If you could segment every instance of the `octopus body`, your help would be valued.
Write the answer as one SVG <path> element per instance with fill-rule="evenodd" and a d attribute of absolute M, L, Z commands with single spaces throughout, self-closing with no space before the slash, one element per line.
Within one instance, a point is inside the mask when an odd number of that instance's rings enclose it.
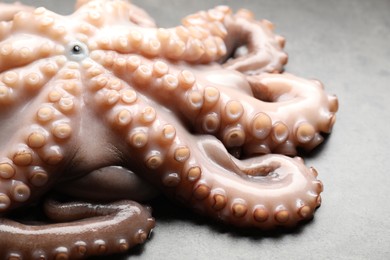
<path fill-rule="evenodd" d="M 310 219 L 321 202 L 322 185 L 314 168 L 307 168 L 299 157 L 295 157 L 298 148 L 311 150 L 323 141 L 322 133 L 331 133 L 338 105 L 336 96 L 327 96 L 321 83 L 281 72 L 288 57 L 283 50 L 284 38 L 274 34 L 271 22 L 255 20 L 249 11 L 243 10 L 234 13 L 227 7 L 221 6 L 186 17 L 180 26 L 168 29 L 158 28 L 147 13 L 124 0 L 78 1 L 76 10 L 72 15 L 62 16 L 42 8 L 35 8 L 18 4 L 0 4 L 0 212 L 0 259 L 76 259 L 96 255 L 122 252 L 145 241 L 155 224 L 149 208 L 132 201 L 146 201 L 157 190 L 200 213 L 232 225 L 268 229 L 280 226 L 291 227 L 303 220 Z M 64 203 L 49 199 L 44 203 L 45 213 L 55 223 L 32 225 L 15 221 L 8 214 L 17 208 L 34 205 L 53 189 L 78 200 Z"/>

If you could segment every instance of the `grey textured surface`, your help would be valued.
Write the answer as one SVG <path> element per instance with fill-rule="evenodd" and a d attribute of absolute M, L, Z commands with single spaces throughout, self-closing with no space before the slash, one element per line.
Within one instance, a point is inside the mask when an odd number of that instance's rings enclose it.
<path fill-rule="evenodd" d="M 390 14 L 390 0 L 356 1 L 304 1 L 272 0 L 214 1 L 186 1 L 172 0 L 166 1 L 138 0 L 133 2 L 147 10 L 160 26 L 174 26 L 185 15 L 220 4 L 227 4 L 237 9 L 242 6 L 253 11 L 257 18 L 267 18 L 276 24 L 276 32 L 287 38 L 286 50 L 289 54 L 289 62 L 286 71 L 304 77 L 321 79 L 329 93 L 335 93 L 339 98 L 340 106 L 334 131 L 326 143 L 309 156 L 305 156 L 306 163 L 316 167 L 324 184 L 323 202 L 313 221 L 293 231 L 268 233 L 257 231 L 244 232 L 221 226 L 172 205 L 163 199 L 155 211 L 157 226 L 151 240 L 130 255 L 130 259 L 335 259 L 390 259 L 390 203 L 388 199 L 390 191 L 390 122 Z M 42 5 L 59 12 L 69 13 L 75 1 L 58 1 L 21 1 L 29 4 Z"/>

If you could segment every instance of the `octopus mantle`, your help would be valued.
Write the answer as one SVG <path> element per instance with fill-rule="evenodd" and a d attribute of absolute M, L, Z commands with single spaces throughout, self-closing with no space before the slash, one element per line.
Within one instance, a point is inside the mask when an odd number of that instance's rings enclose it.
<path fill-rule="evenodd" d="M 75 13 L 69 16 L 61 16 L 41 7 L 37 9 L 19 4 L 0 4 L 0 215 L 0 259 L 76 259 L 96 255 L 123 252 L 146 240 L 155 223 L 149 209 L 131 200 L 143 202 L 155 195 L 157 190 L 200 213 L 232 225 L 268 229 L 280 226 L 291 227 L 303 220 L 310 219 L 321 202 L 322 185 L 314 168 L 307 168 L 296 155 L 296 148 L 311 150 L 323 141 L 322 133 L 330 133 L 338 106 L 336 97 L 326 95 L 320 82 L 301 78 L 282 72 L 287 56 L 283 50 L 284 38 L 273 33 L 272 23 L 264 20 L 258 22 L 248 10 L 241 10 L 233 14 L 228 7 L 221 6 L 186 17 L 180 26 L 167 29 L 159 28 L 143 10 L 123 0 L 78 1 Z M 44 202 L 45 214 L 55 223 L 35 225 L 17 222 L 8 215 L 15 209 L 35 205 L 50 191 L 56 191 L 78 200 L 62 203 L 49 199 Z"/>

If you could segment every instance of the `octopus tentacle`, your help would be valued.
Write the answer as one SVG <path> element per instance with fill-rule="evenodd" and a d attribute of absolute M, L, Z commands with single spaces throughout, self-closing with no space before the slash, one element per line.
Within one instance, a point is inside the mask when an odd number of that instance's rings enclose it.
<path fill-rule="evenodd" d="M 215 140 L 207 138 L 197 142 L 200 149 L 191 152 L 202 160 L 202 176 L 196 184 L 191 202 L 198 211 L 212 216 L 220 220 L 240 226 L 254 226 L 267 229 L 277 226 L 295 226 L 297 222 L 309 219 L 313 216 L 315 208 L 319 206 L 321 202 L 322 183 L 316 179 L 315 170 L 306 168 L 299 158 L 294 159 L 280 155 L 266 155 L 240 161 L 228 154 L 222 144 Z"/>
<path fill-rule="evenodd" d="M 0 3 L 0 11 L 1 9 L 0 16 L 0 21 L 9 21 L 13 19 L 15 14 L 16 14 L 21 11 L 30 11 L 30 12 L 36 8 L 32 7 L 18 3 L 10 4 Z"/>
<path fill-rule="evenodd" d="M 42 39 L 38 37 L 28 37 L 28 38 L 24 35 L 17 36 L 13 36 L 3 40 L 0 44 L 0 72 L 4 72 L 12 68 L 20 67 L 28 65 L 38 60 L 47 58 L 51 56 L 59 55 L 61 52 L 53 42 L 48 40 L 42 43 Z M 34 65 L 39 66 L 39 63 Z"/>
<path fill-rule="evenodd" d="M 40 225 L 34 226 L 22 224 L 8 219 L 0 218 L 0 244 L 5 246 L 0 247 L 0 257 L 3 259 L 78 259 L 95 255 L 110 254 L 124 252 L 135 245 L 144 243 L 149 234 L 154 226 L 154 220 L 150 215 L 149 211 L 137 203 L 130 201 L 124 201 L 106 205 L 76 202 L 62 204 L 52 201 L 46 203 L 46 212 L 48 216 L 57 221 L 65 221 L 65 223 Z"/>
<path fill-rule="evenodd" d="M 37 61 L 23 68 L 19 68 L 5 71 L 0 74 L 0 107 L 10 110 L 16 106 L 20 105 L 21 103 L 25 103 L 36 96 L 42 88 L 49 83 L 62 68 L 64 64 L 63 59 L 57 57 L 55 58 L 48 58 Z"/>
<path fill-rule="evenodd" d="M 1 33 L 6 36 L 16 37 L 25 36 L 41 39 L 46 38 L 53 40 L 57 43 L 65 44 L 69 39 L 66 38 L 66 32 L 67 22 L 65 17 L 50 11 L 42 7 L 19 11 L 13 17 L 7 24 L 5 32 L 9 32 L 9 34 Z M 25 43 L 22 45 L 26 47 L 30 45 Z M 80 24 L 76 30 L 82 27 Z M 29 40 L 21 38 L 24 40 Z"/>
<path fill-rule="evenodd" d="M 273 33 L 273 24 L 265 20 L 257 21 L 248 10 L 240 10 L 235 14 L 227 7 L 222 6 L 186 17 L 180 26 L 167 29 L 157 28 L 153 20 L 142 10 L 123 0 L 77 0 L 77 12 L 69 16 L 62 16 L 41 8 L 33 9 L 22 6 L 0 5 L 4 10 L 0 15 L 0 120 L 2 124 L 0 138 L 0 215 L 7 214 L 15 208 L 34 202 L 51 188 L 83 198 L 103 200 L 113 200 L 131 197 L 142 200 L 152 194 L 148 192 L 140 194 L 139 189 L 151 189 L 143 180 L 160 187 L 171 198 L 193 207 L 195 211 L 238 226 L 269 228 L 294 225 L 312 217 L 321 200 L 322 185 L 314 168 L 307 168 L 299 157 L 292 158 L 280 155 L 256 156 L 273 152 L 296 155 L 296 148 L 312 149 L 322 141 L 322 134 L 332 130 L 338 108 L 337 98 L 326 94 L 321 83 L 287 74 L 279 74 L 287 60 L 284 48 L 284 38 Z M 55 202 L 47 202 L 46 214 L 60 224 L 31 226 L 0 218 L 0 258 L 82 258 L 92 255 L 125 251 L 133 245 L 143 242 L 154 225 L 149 211 L 132 202 L 105 205 L 73 202 L 61 205 Z M 138 185 L 131 193 L 125 190 Z M 90 191 L 91 185 L 100 190 Z M 32 242 L 41 241 L 37 248 Z M 101 193 L 115 193 L 111 197 Z"/>
<path fill-rule="evenodd" d="M 191 26 L 188 28 L 184 25 L 169 29 L 146 27 L 141 29 L 136 26 L 138 22 L 132 22 L 131 11 L 132 6 L 121 2 L 124 5 L 122 9 L 114 8 L 109 8 L 110 5 L 118 4 L 118 2 L 101 2 L 95 6 L 96 17 L 86 16 L 85 20 L 99 28 L 101 33 L 91 39 L 95 44 L 98 49 L 114 50 L 119 52 L 134 53 L 138 53 L 150 57 L 163 57 L 174 60 L 184 60 L 193 63 L 206 63 L 212 61 L 216 61 L 226 54 L 225 45 L 221 37 L 225 37 L 225 30 L 222 25 L 214 27 L 218 30 L 218 36 L 217 34 L 199 26 Z M 118 34 L 112 29 L 118 26 L 117 23 L 118 19 L 122 19 L 123 23 L 127 23 L 126 30 Z M 109 20 L 113 20 L 116 22 L 111 24 Z M 91 8 L 87 8 L 89 14 Z"/>
<path fill-rule="evenodd" d="M 172 119 L 171 113 L 167 111 L 156 111 L 147 104 L 144 97 L 135 93 L 126 83 L 122 82 L 122 89 L 113 91 L 107 83 L 103 86 L 99 86 L 99 80 L 90 85 L 89 90 L 98 92 L 94 101 L 100 108 L 104 103 L 104 109 L 100 111 L 105 117 L 108 124 L 119 132 L 125 140 L 128 152 L 124 154 L 130 160 L 129 167 L 136 167 L 138 172 L 143 174 L 145 178 L 161 186 L 168 195 L 180 201 L 194 205 L 195 209 L 227 222 L 237 225 L 252 226 L 267 228 L 279 225 L 291 226 L 303 219 L 310 218 L 320 201 L 319 196 L 322 186 L 313 172 L 305 167 L 299 159 L 295 160 L 287 157 L 273 155 L 244 161 L 236 161 L 227 152 L 220 142 L 210 137 L 195 137 L 188 133 L 183 127 L 169 124 Z M 88 66 L 90 70 L 94 70 L 92 66 Z M 279 197 L 280 192 L 285 196 Z"/>
<path fill-rule="evenodd" d="M 288 74 L 266 74 L 245 77 L 233 71 L 222 72 L 216 68 L 205 72 L 200 69 L 197 78 L 191 71 L 178 69 L 174 66 L 169 66 L 163 61 L 149 61 L 137 55 L 121 55 L 110 52 L 92 52 L 92 58 L 99 62 L 118 77 L 131 84 L 137 91 L 153 97 L 157 101 L 176 112 L 182 114 L 197 132 L 216 135 L 230 150 L 238 150 L 246 156 L 257 154 L 264 154 L 276 151 L 283 154 L 296 155 L 296 147 L 301 147 L 307 150 L 311 150 L 323 141 L 322 133 L 330 133 L 335 122 L 335 113 L 338 108 L 337 98 L 326 94 L 321 83 L 315 80 L 311 81 Z M 176 104 L 171 104 L 172 96 L 175 96 Z M 214 75 L 223 75 L 223 82 L 220 77 Z M 316 106 L 315 110 L 309 109 Z"/>
<path fill-rule="evenodd" d="M 273 24 L 266 20 L 256 21 L 253 14 L 249 10 L 243 9 L 239 10 L 236 14 L 231 15 L 231 11 L 228 7 L 220 6 L 206 12 L 204 11 L 188 16 L 183 20 L 183 24 L 187 26 L 200 26 L 213 33 L 219 28 L 224 28 L 224 35 L 221 36 L 226 45 L 227 51 L 225 56 L 222 60 L 228 60 L 224 64 L 225 68 L 239 71 L 248 74 L 259 74 L 263 72 L 279 72 L 283 70 L 283 66 L 287 63 L 288 58 L 286 53 L 282 50 L 285 44 L 285 39 L 281 36 L 273 34 Z"/>
<path fill-rule="evenodd" d="M 108 12 L 114 12 L 120 10 L 119 13 L 121 17 L 126 17 L 127 21 L 137 25 L 141 27 L 150 28 L 156 27 L 155 21 L 141 8 L 131 4 L 130 1 L 125 0 L 123 1 L 114 1 L 107 3 L 99 3 L 95 1 L 89 0 L 77 0 L 75 6 L 78 11 L 78 14 L 85 12 L 87 13 L 87 20 L 92 21 L 96 24 L 96 20 L 102 19 L 101 14 Z M 91 13 L 95 11 L 94 15 Z M 110 14 L 113 15 L 113 13 Z"/>
<path fill-rule="evenodd" d="M 207 34 L 199 36 L 199 39 L 190 37 L 187 29 L 183 25 L 176 28 L 165 29 L 145 28 L 141 31 L 137 28 L 130 29 L 121 34 L 113 35 L 112 28 L 104 28 L 101 34 L 92 40 L 97 43 L 95 49 L 111 50 L 123 53 L 139 53 L 147 57 L 152 58 L 161 57 L 173 60 L 182 60 L 193 63 L 206 63 L 218 60 L 226 54 L 225 44 L 219 36 L 214 36 Z"/>
<path fill-rule="evenodd" d="M 239 148 L 245 156 L 275 152 L 291 155 L 296 155 L 295 147 L 300 147 L 310 150 L 317 146 L 322 140 L 321 132 L 329 133 L 335 121 L 334 113 L 337 109 L 337 99 L 333 96 L 329 96 L 315 82 L 297 77 L 290 74 L 263 74 L 256 76 L 252 76 L 244 80 L 230 76 L 231 82 L 219 84 L 204 86 L 201 78 L 196 86 L 199 92 L 203 94 L 203 104 L 200 108 L 200 114 L 187 114 L 189 118 L 193 118 L 193 124 L 199 133 L 215 134 L 228 148 L 235 149 Z M 248 82 L 251 92 L 248 96 L 248 89 L 241 89 L 230 87 L 234 85 L 245 86 Z M 204 77 L 211 77 L 210 73 L 202 75 Z M 312 107 L 318 107 L 311 111 Z"/>
<path fill-rule="evenodd" d="M 323 90 L 312 82 L 289 74 L 261 74 L 263 75 L 250 77 L 248 82 L 253 93 L 248 96 L 247 91 L 235 88 L 231 88 L 229 84 L 210 85 L 204 89 L 204 100 L 213 100 L 213 105 L 203 109 L 194 122 L 194 126 L 198 125 L 197 130 L 202 133 L 215 134 L 229 148 L 241 148 L 244 155 L 262 154 L 276 151 L 280 153 L 292 155 L 296 154 L 295 147 L 302 147 L 308 150 L 312 149 L 322 141 L 321 132 L 330 132 L 335 120 L 334 112 L 337 108 Z M 311 107 L 317 107 L 316 112 L 312 113 Z M 235 81 L 232 85 L 237 85 Z"/>
<path fill-rule="evenodd" d="M 273 34 L 266 22 L 257 22 L 239 13 L 235 16 L 231 16 L 231 11 L 228 7 L 220 6 L 205 12 L 200 12 L 183 19 L 183 25 L 168 29 L 158 28 L 143 28 L 141 32 L 136 26 L 137 22 L 131 23 L 130 11 L 132 6 L 126 5 L 117 13 L 106 13 L 112 11 L 118 12 L 118 9 L 106 8 L 103 4 L 115 4 L 106 2 L 95 6 L 98 18 L 88 16 L 84 19 L 100 28 L 102 33 L 92 39 L 96 44 L 95 48 L 115 51 L 123 53 L 138 53 L 151 58 L 161 57 L 173 60 L 179 60 L 194 63 L 206 63 L 223 60 L 231 56 L 235 49 L 243 45 L 249 46 L 248 50 L 252 60 L 243 57 L 231 62 L 225 66 L 249 72 L 248 68 L 244 68 L 240 61 L 244 59 L 248 61 L 245 66 L 252 69 L 256 66 L 257 72 L 268 71 L 280 71 L 287 60 L 287 56 L 282 50 L 283 42 L 280 37 Z M 107 26 L 111 17 L 120 17 L 125 22 L 129 22 L 128 28 L 125 33 L 117 34 L 112 27 L 117 25 Z M 87 8 L 89 13 L 91 8 Z M 102 29 L 102 24 L 106 25 Z M 103 18 L 107 21 L 102 22 Z"/>
<path fill-rule="evenodd" d="M 6 151 L 0 151 L 0 213 L 27 203 L 47 190 L 59 174 L 55 169 L 64 165 L 72 155 L 72 144 L 77 136 L 79 129 L 78 122 L 74 118 L 80 108 L 79 103 L 80 77 L 77 63 L 66 63 L 50 80 L 46 78 L 36 81 L 42 83 L 36 84 L 43 88 L 44 83 L 53 85 L 37 92 L 24 89 L 13 104 L 4 105 L 9 109 L 2 109 L 0 115 L 3 120 L 9 117 L 17 117 L 25 123 L 25 127 L 18 127 L 19 122 L 15 120 L 7 126 L 3 130 L 2 141 L 7 149 Z M 17 111 L 15 105 L 20 105 L 21 101 L 28 102 L 29 111 Z M 25 82 L 20 85 L 27 89 L 28 84 Z M 35 96 L 35 100 L 29 101 Z"/>

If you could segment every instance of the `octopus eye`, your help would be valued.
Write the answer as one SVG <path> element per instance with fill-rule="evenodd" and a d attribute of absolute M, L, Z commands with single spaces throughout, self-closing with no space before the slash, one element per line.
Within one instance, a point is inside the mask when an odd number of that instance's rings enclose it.
<path fill-rule="evenodd" d="M 84 43 L 80 42 L 73 42 L 69 44 L 67 50 L 67 55 L 68 59 L 75 61 L 80 61 L 84 59 L 88 56 L 89 53 L 88 48 Z"/>
<path fill-rule="evenodd" d="M 82 47 L 81 49 L 80 45 L 74 45 L 72 49 L 73 54 L 76 55 L 80 54 L 82 51 Z"/>

